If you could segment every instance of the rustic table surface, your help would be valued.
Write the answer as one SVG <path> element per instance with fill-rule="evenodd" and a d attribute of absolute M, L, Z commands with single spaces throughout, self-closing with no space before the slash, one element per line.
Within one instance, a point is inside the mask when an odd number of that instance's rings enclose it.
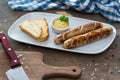
<path fill-rule="evenodd" d="M 52 49 L 41 47 L 31 45 L 18 42 L 10 38 L 8 38 L 13 47 L 15 51 L 34 51 L 43 53 L 44 57 L 44 62 L 49 65 L 58 66 L 78 66 L 82 71 L 82 75 L 80 79 L 74 79 L 60 78 L 48 79 L 51 80 L 120 80 L 120 45 L 120 23 L 111 23 L 101 15 L 99 14 L 89 14 L 81 13 L 76 11 L 62 10 L 47 10 L 45 11 L 39 11 L 41 12 L 56 13 L 65 14 L 73 16 L 80 18 L 83 18 L 92 20 L 101 21 L 110 24 L 116 28 L 117 30 L 117 35 L 114 41 L 110 47 L 106 50 L 103 52 L 99 54 L 93 55 L 78 54 L 76 53 L 63 51 Z M 6 0 L 1 0 L 0 3 L 0 31 L 2 31 L 7 34 L 7 32 L 10 27 L 18 18 L 27 13 L 29 13 L 30 12 L 16 11 L 11 10 L 7 4 Z M 0 46 L 0 50 L 3 50 L 2 46 Z M 2 67 L 0 67 L 0 68 L 4 68 Z M 0 80 L 4 80 L 2 79 L 0 79 Z"/>

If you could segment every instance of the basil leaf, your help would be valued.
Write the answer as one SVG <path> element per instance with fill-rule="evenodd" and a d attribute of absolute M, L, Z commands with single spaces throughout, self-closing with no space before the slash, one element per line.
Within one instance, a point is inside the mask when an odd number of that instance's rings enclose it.
<path fill-rule="evenodd" d="M 69 18 L 68 20 L 68 17 L 65 17 L 64 20 L 66 22 L 68 22 Z"/>
<path fill-rule="evenodd" d="M 62 17 L 61 15 L 59 19 L 62 21 L 67 22 L 69 21 L 69 18 L 63 15 Z"/>

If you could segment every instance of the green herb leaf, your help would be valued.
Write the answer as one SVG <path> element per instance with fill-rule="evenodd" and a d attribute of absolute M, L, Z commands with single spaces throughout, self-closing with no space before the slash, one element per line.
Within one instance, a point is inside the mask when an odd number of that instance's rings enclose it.
<path fill-rule="evenodd" d="M 69 18 L 68 17 L 63 15 L 62 17 L 61 15 L 59 19 L 62 21 L 67 22 L 69 21 Z"/>

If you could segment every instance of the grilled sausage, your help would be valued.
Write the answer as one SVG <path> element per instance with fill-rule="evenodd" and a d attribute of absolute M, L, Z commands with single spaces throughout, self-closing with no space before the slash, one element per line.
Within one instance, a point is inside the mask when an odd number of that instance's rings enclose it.
<path fill-rule="evenodd" d="M 102 28 L 95 30 L 89 32 L 84 34 L 75 36 L 67 40 L 63 43 L 63 47 L 66 48 L 73 48 L 84 45 L 88 43 L 89 43 L 99 40 L 108 36 L 112 33 L 112 28 L 110 27 L 104 27 L 106 28 Z"/>
<path fill-rule="evenodd" d="M 86 33 L 90 31 L 98 29 L 104 26 L 99 22 L 92 22 L 87 24 L 86 24 L 71 30 L 69 30 L 56 36 L 56 39 L 55 37 L 54 42 L 58 44 L 62 43 L 66 40 L 74 36 Z"/>

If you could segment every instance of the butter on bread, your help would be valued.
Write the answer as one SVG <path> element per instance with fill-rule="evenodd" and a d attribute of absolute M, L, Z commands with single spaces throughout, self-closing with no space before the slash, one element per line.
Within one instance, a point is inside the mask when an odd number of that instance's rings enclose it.
<path fill-rule="evenodd" d="M 46 41 L 44 40 L 48 39 L 49 35 L 49 29 L 47 21 L 45 18 L 41 18 L 41 19 L 34 21 L 37 22 L 42 29 L 42 31 L 41 35 L 38 39 L 38 41 Z"/>
<path fill-rule="evenodd" d="M 41 35 L 42 31 L 41 27 L 35 22 L 32 20 L 27 20 L 25 21 L 19 26 L 21 30 L 28 34 L 34 38 L 38 39 Z"/>
<path fill-rule="evenodd" d="M 49 36 L 49 30 L 47 22 L 45 18 L 40 18 L 42 19 L 34 20 L 27 20 L 25 21 L 19 26 L 21 30 L 28 34 L 39 41 L 43 41 L 47 39 Z"/>

